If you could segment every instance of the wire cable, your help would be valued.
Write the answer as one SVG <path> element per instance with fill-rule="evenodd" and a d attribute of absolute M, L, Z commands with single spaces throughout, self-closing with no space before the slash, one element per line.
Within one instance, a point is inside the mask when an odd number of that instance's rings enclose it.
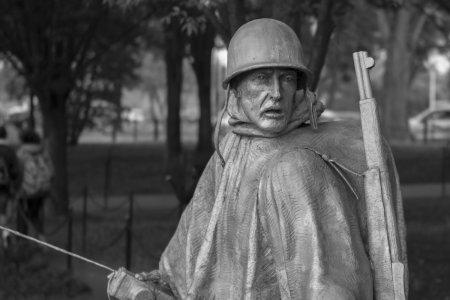
<path fill-rule="evenodd" d="M 45 246 L 50 248 L 54 250 L 65 254 L 79 259 L 97 266 L 101 268 L 105 269 L 111 272 L 115 272 L 112 268 L 89 259 L 82 256 L 63 249 L 53 245 L 46 242 L 44 242 L 32 237 L 21 233 L 12 229 L 4 227 L 0 225 L 0 229 L 6 231 L 15 235 L 34 242 Z"/>

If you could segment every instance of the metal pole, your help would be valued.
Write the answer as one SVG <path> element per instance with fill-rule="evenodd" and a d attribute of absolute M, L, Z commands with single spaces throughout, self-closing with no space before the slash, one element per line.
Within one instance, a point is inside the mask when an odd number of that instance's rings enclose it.
<path fill-rule="evenodd" d="M 126 226 L 126 268 L 129 270 L 131 267 L 131 263 L 132 243 L 132 227 L 133 221 L 134 201 L 134 197 L 133 193 L 130 193 L 129 204 L 129 209 Z"/>
<path fill-rule="evenodd" d="M 67 247 L 67 251 L 72 252 L 72 247 L 73 221 L 73 211 L 71 206 L 68 211 L 68 234 Z M 71 271 L 72 269 L 72 257 L 68 255 L 67 258 L 67 267 L 68 271 Z"/>
<path fill-rule="evenodd" d="M 133 121 L 133 139 L 134 143 L 136 143 L 138 138 L 138 123 L 137 121 Z"/>
<path fill-rule="evenodd" d="M 423 142 L 426 143 L 427 143 L 428 139 L 428 118 L 425 118 L 423 121 Z"/>
<path fill-rule="evenodd" d="M 84 186 L 83 193 L 83 201 L 82 220 L 82 253 L 85 254 L 86 250 L 86 245 L 87 225 L 87 199 L 88 197 L 87 186 Z"/>
<path fill-rule="evenodd" d="M 441 190 L 442 199 L 445 199 L 446 197 L 446 159 L 446 151 L 449 144 L 448 142 L 443 148 L 442 155 L 442 192 Z"/>
<path fill-rule="evenodd" d="M 436 108 L 436 96 L 437 92 L 436 75 L 436 69 L 435 71 L 434 67 L 430 66 L 429 71 L 429 81 L 430 79 L 429 86 L 429 109 L 432 110 Z"/>
<path fill-rule="evenodd" d="M 111 160 L 112 152 L 112 146 L 110 146 L 110 148 L 108 150 L 107 156 L 105 164 L 104 184 L 104 205 L 106 209 L 108 206 L 108 200 L 109 192 L 111 177 L 111 164 L 112 158 Z"/>

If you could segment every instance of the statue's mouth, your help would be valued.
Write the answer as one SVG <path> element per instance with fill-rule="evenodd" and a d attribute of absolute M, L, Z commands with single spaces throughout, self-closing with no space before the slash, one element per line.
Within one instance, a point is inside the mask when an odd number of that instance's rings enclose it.
<path fill-rule="evenodd" d="M 279 118 L 283 116 L 283 111 L 279 108 L 274 107 L 270 107 L 268 108 L 263 110 L 261 115 L 267 118 Z"/>

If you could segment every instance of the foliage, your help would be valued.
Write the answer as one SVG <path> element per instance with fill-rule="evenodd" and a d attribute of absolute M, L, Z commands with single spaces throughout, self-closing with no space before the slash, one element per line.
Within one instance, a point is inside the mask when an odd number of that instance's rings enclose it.
<path fill-rule="evenodd" d="M 88 67 L 83 77 L 77 81 L 74 89 L 70 95 L 67 105 L 68 113 L 68 141 L 71 145 L 76 144 L 79 137 L 86 125 L 94 125 L 93 118 L 96 116 L 92 110 L 92 102 L 94 99 L 109 102 L 114 106 L 118 108 L 117 115 L 120 115 L 122 88 L 132 86 L 137 83 L 138 77 L 135 70 L 139 67 L 142 56 L 141 53 L 141 44 L 139 41 L 139 37 L 142 33 L 137 30 L 134 31 L 135 38 L 128 43 L 121 43 L 117 45 L 96 63 L 93 64 Z"/>
<path fill-rule="evenodd" d="M 136 36 L 132 33 L 157 10 L 151 5 L 137 7 L 124 11 L 114 6 L 110 6 L 102 0 L 70 0 L 64 1 L 44 0 L 40 1 L 20 0 L 2 0 L 0 4 L 0 52 L 12 63 L 14 67 L 26 80 L 32 92 L 39 99 L 39 103 L 43 113 L 44 132 L 48 139 L 49 150 L 55 167 L 55 190 L 58 198 L 61 202 L 59 210 L 64 211 L 67 205 L 66 150 L 67 129 L 66 106 L 67 99 L 70 93 L 74 88 L 77 81 L 84 77 L 86 70 L 98 62 L 119 43 L 127 43 Z"/>
<path fill-rule="evenodd" d="M 175 18 L 179 22 L 181 26 L 181 30 L 185 32 L 189 36 L 196 35 L 205 30 L 206 22 L 205 16 L 201 15 L 192 15 L 193 8 L 197 8 L 199 6 L 191 1 L 186 1 L 172 7 L 170 12 L 166 16 L 162 18 L 162 22 L 167 24 L 174 21 Z M 192 13 L 188 13 L 189 10 Z"/>
<path fill-rule="evenodd" d="M 17 73 L 8 61 L 4 61 L 0 59 L 2 66 L 0 69 L 0 93 L 4 95 L 3 99 L 14 100 L 20 99 L 25 96 L 28 91 L 24 78 Z"/>

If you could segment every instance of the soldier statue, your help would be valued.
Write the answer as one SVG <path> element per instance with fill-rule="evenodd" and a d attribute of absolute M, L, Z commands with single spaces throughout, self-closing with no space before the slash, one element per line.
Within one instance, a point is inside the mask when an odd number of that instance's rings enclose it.
<path fill-rule="evenodd" d="M 166 288 L 177 299 L 323 299 L 348 300 L 389 299 L 375 287 L 380 281 L 378 269 L 387 267 L 374 265 L 371 255 L 378 246 L 370 236 L 365 196 L 364 173 L 367 167 L 360 123 L 330 122 L 319 123 L 317 129 L 312 128 L 324 108 L 307 89 L 310 72 L 305 65 L 301 43 L 293 30 L 282 22 L 271 19 L 257 19 L 244 24 L 234 35 L 229 45 L 227 71 L 224 86 L 228 92 L 224 113 L 229 117 L 229 131 L 216 145 L 216 150 L 203 172 L 191 201 L 185 210 L 174 234 L 161 257 L 158 270 L 139 274 L 135 277 Z M 396 168 L 388 146 L 385 144 L 388 171 L 399 243 L 400 260 L 406 265 L 406 253 L 403 211 Z M 217 134 L 221 123 L 219 119 Z"/>

